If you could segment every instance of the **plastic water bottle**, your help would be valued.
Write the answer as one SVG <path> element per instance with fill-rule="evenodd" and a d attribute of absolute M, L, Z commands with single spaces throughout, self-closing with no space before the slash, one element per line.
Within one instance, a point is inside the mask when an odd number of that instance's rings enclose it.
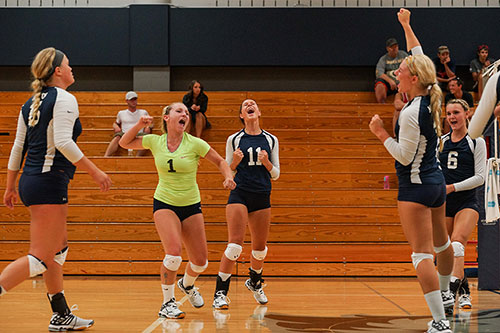
<path fill-rule="evenodd" d="M 128 149 L 128 156 L 133 156 L 133 149 Z"/>
<path fill-rule="evenodd" d="M 384 179 L 383 187 L 386 191 L 386 189 L 390 189 L 389 177 L 390 176 L 386 175 L 385 174 Z"/>

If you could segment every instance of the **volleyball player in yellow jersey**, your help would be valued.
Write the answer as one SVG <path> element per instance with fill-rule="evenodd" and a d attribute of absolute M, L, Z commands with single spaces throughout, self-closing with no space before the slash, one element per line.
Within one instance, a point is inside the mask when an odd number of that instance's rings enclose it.
<path fill-rule="evenodd" d="M 199 274 L 205 270 L 208 264 L 207 257 L 207 245 L 204 226 L 204 222 L 200 202 L 200 194 L 196 180 L 199 157 L 204 157 L 217 166 L 225 179 L 222 186 L 227 189 L 234 189 L 236 184 L 233 179 L 233 174 L 225 160 L 203 140 L 190 135 L 184 131 L 189 122 L 189 112 L 183 103 L 174 103 L 164 108 L 162 118 L 162 128 L 163 136 L 152 134 L 141 137 L 135 137 L 140 129 L 152 124 L 153 118 L 149 116 L 143 116 L 136 125 L 124 134 L 119 143 L 125 149 L 151 149 L 159 176 L 159 182 L 154 195 L 154 221 L 166 254 L 161 267 L 161 277 L 164 300 L 159 313 L 159 317 L 174 318 L 183 318 L 186 314 L 177 308 L 174 295 L 174 288 L 176 275 L 182 261 L 182 243 L 183 241 L 190 261 L 186 268 L 184 276 L 177 283 L 178 287 L 187 295 L 190 302 L 196 308 L 202 307 L 204 303 L 202 296 L 193 285 Z"/>

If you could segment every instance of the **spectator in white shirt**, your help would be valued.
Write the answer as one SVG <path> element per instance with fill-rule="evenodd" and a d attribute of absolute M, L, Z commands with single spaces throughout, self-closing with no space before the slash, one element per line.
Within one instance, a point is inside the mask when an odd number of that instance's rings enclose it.
<path fill-rule="evenodd" d="M 142 116 L 149 116 L 148 112 L 143 109 L 137 109 L 138 94 L 133 91 L 129 91 L 126 95 L 126 102 L 128 106 L 127 110 L 122 110 L 118 112 L 116 121 L 113 124 L 114 134 L 113 138 L 107 148 L 104 157 L 112 156 L 118 149 L 122 149 L 119 145 L 119 141 L 123 134 L 135 125 Z M 145 127 L 139 131 L 138 136 L 149 134 L 153 131 L 151 127 Z M 137 156 L 143 156 L 148 150 L 137 150 Z"/>

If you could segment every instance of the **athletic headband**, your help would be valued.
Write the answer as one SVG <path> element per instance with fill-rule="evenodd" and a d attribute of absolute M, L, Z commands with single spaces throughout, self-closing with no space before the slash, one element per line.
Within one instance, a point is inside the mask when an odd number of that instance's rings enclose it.
<path fill-rule="evenodd" d="M 51 69 L 46 76 L 40 79 L 41 80 L 46 81 L 52 76 L 55 71 L 55 68 L 60 66 L 64 57 L 64 53 L 61 51 L 56 49 L 54 58 L 52 62 L 52 67 Z"/>

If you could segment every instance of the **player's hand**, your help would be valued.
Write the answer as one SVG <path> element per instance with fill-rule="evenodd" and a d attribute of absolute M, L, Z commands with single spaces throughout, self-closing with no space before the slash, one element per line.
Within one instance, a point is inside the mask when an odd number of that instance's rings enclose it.
<path fill-rule="evenodd" d="M 236 184 L 232 178 L 226 178 L 223 183 L 223 187 L 226 189 L 233 190 L 236 186 Z"/>
<path fill-rule="evenodd" d="M 410 23 L 410 18 L 411 12 L 408 10 L 404 8 L 401 8 L 397 14 L 398 18 L 398 22 L 399 21 L 401 25 L 409 25 Z"/>
<path fill-rule="evenodd" d="M 451 193 L 455 191 L 455 188 L 453 184 L 450 184 L 446 185 L 446 194 L 447 194 Z"/>
<path fill-rule="evenodd" d="M 233 153 L 233 161 L 238 164 L 240 163 L 244 156 L 244 155 L 240 148 L 237 148 Z"/>
<path fill-rule="evenodd" d="M 153 118 L 152 116 L 148 116 L 144 115 L 145 116 L 141 116 L 140 120 L 138 121 L 138 125 L 139 123 L 141 124 L 141 128 L 148 127 L 152 125 L 153 123 Z"/>
<path fill-rule="evenodd" d="M 17 201 L 17 193 L 15 189 L 9 190 L 10 189 L 6 189 L 4 193 L 3 201 L 5 206 L 9 208 L 9 209 L 13 209 L 15 204 Z"/>
<path fill-rule="evenodd" d="M 99 185 L 100 189 L 100 190 L 104 192 L 109 190 L 112 184 L 110 177 L 104 172 L 102 170 L 98 169 L 96 171 L 89 175 L 93 178 L 93 180 Z"/>
<path fill-rule="evenodd" d="M 377 133 L 382 127 L 383 129 L 383 122 L 379 115 L 377 114 L 375 114 L 372 118 L 369 124 L 370 131 L 374 134 L 377 135 Z"/>
<path fill-rule="evenodd" d="M 259 150 L 258 157 L 258 161 L 262 162 L 260 163 L 265 163 L 269 161 L 268 156 L 268 154 L 266 150 L 261 150 L 260 152 Z"/>

